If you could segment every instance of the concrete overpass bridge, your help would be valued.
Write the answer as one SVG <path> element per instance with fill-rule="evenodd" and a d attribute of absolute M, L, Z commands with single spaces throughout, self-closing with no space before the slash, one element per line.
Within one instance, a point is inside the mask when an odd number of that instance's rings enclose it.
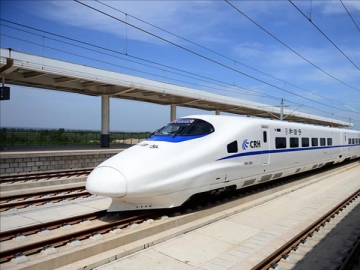
<path fill-rule="evenodd" d="M 268 118 L 281 118 L 281 108 L 273 106 L 201 91 L 194 89 L 128 75 L 72 63 L 28 54 L 1 48 L 0 53 L 0 75 L 6 84 L 10 84 L 82 94 L 93 96 L 102 96 L 102 117 L 101 130 L 102 138 L 101 147 L 109 147 L 109 98 L 115 98 L 148 102 L 164 105 L 170 105 L 170 120 L 174 120 L 176 116 L 176 107 L 179 106 L 213 111 L 217 114 L 224 112 L 241 115 Z M 330 125 L 336 127 L 350 126 L 345 122 L 284 109 L 283 114 L 287 121 L 298 122 L 320 125 Z"/>

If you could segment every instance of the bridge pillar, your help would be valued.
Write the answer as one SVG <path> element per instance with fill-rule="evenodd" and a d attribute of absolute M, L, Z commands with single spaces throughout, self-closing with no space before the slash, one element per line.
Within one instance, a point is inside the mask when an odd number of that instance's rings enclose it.
<path fill-rule="evenodd" d="M 215 113 L 216 115 L 220 115 L 220 110 L 216 110 Z"/>
<path fill-rule="evenodd" d="M 101 121 L 101 147 L 108 147 L 110 146 L 109 141 L 109 128 L 110 118 L 109 114 L 110 100 L 108 95 L 105 95 L 101 96 L 101 111 L 102 109 L 101 116 L 102 114 Z"/>
<path fill-rule="evenodd" d="M 171 104 L 170 120 L 170 122 L 176 119 L 176 106 L 175 104 Z"/>

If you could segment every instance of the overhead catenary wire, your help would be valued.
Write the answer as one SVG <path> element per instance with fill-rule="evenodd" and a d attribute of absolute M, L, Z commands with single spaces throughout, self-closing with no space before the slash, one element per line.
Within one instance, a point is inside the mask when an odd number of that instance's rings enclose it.
<path fill-rule="evenodd" d="M 157 65 L 163 65 L 155 62 L 154 62 L 152 63 L 155 63 Z M 148 60 L 140 59 L 143 61 L 147 61 Z M 133 57 L 133 56 L 126 55 L 129 57 Z M 313 93 L 315 97 L 316 94 Z M 135 56 L 134 56 L 135 59 L 137 57 Z M 151 62 L 153 61 L 149 61 L 147 62 Z M 195 76 L 199 76 L 201 75 L 197 75 Z M 312 101 L 312 100 L 313 99 L 309 100 Z M 168 67 L 171 68 L 173 67 Z M 337 101 L 332 101 L 335 102 Z M 116 53 L 118 53 L 117 51 Z M 222 83 L 224 83 L 223 81 Z M 288 82 L 287 84 L 289 84 Z M 251 91 L 250 89 L 249 91 Z M 317 96 L 319 96 L 318 94 Z M 337 107 L 336 109 L 338 109 Z"/>
<path fill-rule="evenodd" d="M 45 48 L 72 55 L 75 56 L 80 57 L 94 61 L 118 67 L 125 68 L 119 65 L 100 60 L 86 56 L 81 55 L 76 53 L 72 53 L 67 51 L 55 48 L 42 44 L 29 41 L 4 34 L 1 35 L 15 39 L 35 45 Z M 244 88 L 241 88 L 249 92 L 253 92 L 261 96 L 278 100 L 281 99 L 273 96 L 271 96 L 262 94 L 255 91 Z M 151 73 L 133 69 L 126 67 L 127 69 L 131 70 L 145 74 L 157 77 L 165 77 L 155 74 Z M 225 90 L 222 88 L 216 88 L 211 86 L 207 86 L 207 88 L 228 92 L 239 93 L 238 91 Z M 197 86 L 201 86 L 201 85 L 175 79 L 170 79 L 170 80 L 189 84 Z M 79 46 L 67 42 L 61 41 L 47 37 L 46 38 L 66 44 L 79 47 Z M 84 49 L 99 53 L 108 55 L 114 57 L 115 56 L 94 50 L 88 48 L 82 47 Z M 328 112 L 318 109 L 315 110 L 328 115 Z M 298 106 L 300 105 L 286 99 L 287 102 Z M 206 78 L 210 80 L 214 80 L 213 79 L 199 75 L 195 74 L 194 75 Z M 225 82 L 217 81 L 230 86 L 234 86 L 230 84 Z M 11 27 L 11 28 L 22 31 L 22 30 Z M 44 41 L 44 36 L 38 35 L 41 36 Z M 308 107 L 304 105 L 300 106 Z M 268 107 L 274 107 L 273 105 Z M 126 59 L 120 58 L 124 60 Z"/>
<path fill-rule="evenodd" d="M 89 57 L 74 53 L 64 50 L 51 47 L 46 45 L 33 42 L 27 40 L 14 37 L 1 33 L 3 34 L 0 35 L 12 38 L 25 42 L 42 47 L 64 53 L 79 57 L 80 57 L 94 61 L 99 62 L 110 65 L 119 67 L 123 67 L 116 64 L 111 63 L 98 59 Z M 318 109 L 311 108 L 315 111 L 334 116 L 334 114 Z M 135 70 L 136 71 L 146 74 L 159 77 L 164 77 L 158 75 L 147 72 L 146 72 Z M 171 79 L 174 81 L 181 82 L 185 82 L 183 81 L 177 80 L 175 79 Z M 306 108 L 306 107 L 310 108 L 312 107 L 302 105 L 301 106 Z M 285 100 L 291 103 L 294 103 L 289 100 Z M 196 85 L 198 84 L 191 83 L 191 84 Z M 300 104 L 294 104 L 298 106 Z M 208 88 L 212 88 L 214 87 L 210 87 Z M 269 107 L 273 107 L 275 106 L 271 106 Z M 344 119 L 347 117 L 343 117 Z"/>
<path fill-rule="evenodd" d="M 322 30 L 313 22 L 313 20 L 308 18 L 291 0 L 287 0 L 307 19 L 324 37 L 342 54 L 342 55 L 360 71 L 359 67 L 339 48 Z"/>
<path fill-rule="evenodd" d="M 78 0 L 73 0 L 76 2 L 82 5 L 111 18 L 120 22 L 128 25 L 140 31 L 157 38 L 161 40 L 179 48 L 199 57 L 226 68 L 233 71 L 243 75 L 252 79 L 263 83 L 272 87 L 283 91 L 299 97 L 303 99 L 309 100 L 309 101 L 320 104 L 325 106 L 332 107 L 332 106 L 315 101 L 309 98 L 307 98 L 299 94 L 294 93 L 288 90 L 270 83 L 263 80 L 250 75 L 235 69 L 234 68 L 219 62 L 215 60 L 205 56 L 201 54 L 191 50 L 185 47 L 175 43 L 157 35 L 152 33 L 137 26 L 129 23 L 105 12 L 82 2 Z M 360 90 L 350 86 L 350 87 L 360 91 Z"/>
<path fill-rule="evenodd" d="M 209 78 L 201 75 L 196 74 L 176 68 L 165 65 L 152 61 L 125 53 L 124 53 L 107 48 L 97 45 L 86 42 L 61 35 L 51 32 L 32 27 L 4 19 L 0 19 L 2 21 L 19 26 L 43 33 L 55 36 L 61 38 L 69 40 L 85 45 L 93 47 L 104 50 L 136 59 L 157 65 L 175 70 L 195 75 L 196 76 L 201 77 L 215 81 L 217 81 L 213 78 Z M 344 103 L 334 100 L 328 98 L 310 91 L 299 87 L 288 82 L 278 79 L 278 80 L 289 85 L 305 91 L 312 94 L 312 95 L 317 96 L 332 102 L 338 103 L 342 105 L 346 105 Z M 259 92 L 252 90 L 247 89 L 243 87 L 232 85 L 225 82 L 220 82 L 222 83 L 239 88 L 245 89 L 245 90 L 259 94 Z M 3 26 L 15 29 L 26 32 L 26 31 L 22 30 L 6 25 L 2 24 Z M 262 94 L 263 96 L 272 97 L 268 95 Z M 127 61 L 131 61 L 130 60 L 122 58 Z M 277 79 L 273 76 L 269 75 L 271 77 Z M 266 73 L 262 73 L 266 75 Z M 279 99 L 281 98 L 276 98 Z"/>
<path fill-rule="evenodd" d="M 60 35 L 46 31 L 41 30 L 36 28 L 30 27 L 16 23 L 14 24 L 28 28 L 34 30 L 66 39 L 82 44 L 86 44 L 86 45 L 114 53 L 122 55 L 159 66 L 164 68 L 168 68 L 180 72 L 198 77 L 196 79 L 203 78 L 199 79 L 205 82 L 210 82 L 210 81 L 237 88 L 242 90 L 246 90 L 248 92 L 256 94 L 254 95 L 265 97 L 279 100 L 280 98 L 265 94 L 239 86 L 234 85 L 226 82 L 211 78 L 191 72 L 183 70 L 166 65 L 162 64 L 142 58 L 134 56 L 128 54 L 102 47 L 92 44 Z M 64 41 L 55 39 L 50 37 L 45 37 L 48 39 L 65 44 L 94 52 L 113 57 L 123 60 L 146 66 L 152 68 L 156 68 L 150 65 L 138 62 L 117 56 L 107 53 L 92 49 L 82 46 L 74 44 Z M 36 34 L 29 31 L 6 25 L 0 24 L 5 27 L 31 34 L 44 38 L 43 34 Z M 174 74 L 194 79 L 194 77 L 171 71 L 167 71 Z M 241 93 L 237 91 L 231 91 L 218 88 L 217 90 L 226 92 Z M 129 68 L 127 69 L 139 72 L 146 73 L 141 71 Z M 4 34 L 5 36 L 16 39 L 14 37 Z M 158 76 L 158 75 L 148 73 L 149 75 Z M 39 46 L 41 44 L 32 43 Z M 104 62 L 110 65 L 112 63 Z M 115 66 L 121 67 L 123 66 L 116 65 Z M 4 20 L 10 23 L 10 21 Z M 89 58 L 87 58 L 93 60 L 95 59 Z M 27 42 L 29 41 L 21 40 Z"/>
<path fill-rule="evenodd" d="M 312 91 L 310 91 L 286 81 L 283 80 L 264 72 L 231 58 L 221 53 L 215 51 L 188 39 L 180 36 L 163 28 L 160 27 L 146 21 L 130 14 L 123 11 L 110 5 L 98 0 L 94 0 L 97 2 L 105 6 L 123 14 L 127 16 L 135 19 L 141 22 L 151 26 L 155 28 L 173 36 L 208 51 L 224 58 L 228 60 L 233 61 L 235 65 L 238 64 L 262 74 L 286 84 L 314 95 L 330 101 L 333 102 L 343 105 L 344 104 L 336 100 L 333 100 L 327 97 L 317 94 Z"/>
<path fill-rule="evenodd" d="M 348 10 L 342 0 L 340 0 L 341 3 L 349 16 L 353 22 L 355 26 L 358 30 L 360 33 L 360 28 L 359 27 Z"/>
<path fill-rule="evenodd" d="M 329 113 L 319 110 L 318 111 L 328 114 Z M 292 103 L 289 99 L 288 102 L 291 102 Z M 340 109 L 335 107 L 334 107 L 336 109 Z M 153 75 L 155 74 L 151 74 L 149 75 Z M 90 45 L 92 44 L 87 44 Z M 108 62 L 107 64 L 109 64 Z M 143 73 L 145 73 L 144 71 Z M 155 76 L 157 76 L 156 74 Z M 198 76 L 197 74 L 196 76 Z M 174 81 L 176 81 L 175 79 Z M 177 81 L 179 81 L 178 79 Z M 187 81 L 186 83 L 188 83 Z M 195 85 L 194 83 L 193 85 Z M 278 97 L 277 99 L 279 99 Z M 345 109 L 344 111 L 346 111 Z"/>
<path fill-rule="evenodd" d="M 232 4 L 227 0 L 223 0 L 227 3 L 234 9 L 245 17 L 269 35 L 276 40 L 295 54 L 297 55 L 305 61 L 309 63 L 311 65 L 327 75 L 339 82 L 355 90 L 360 92 L 360 89 L 354 87 L 342 81 L 324 70 L 301 55 L 293 49 L 278 38 L 267 30 L 262 26 L 256 22 L 251 18 L 243 12 L 238 8 Z M 73 1 L 77 1 L 79 0 L 75 0 Z"/>
<path fill-rule="evenodd" d="M 44 45 L 45 47 L 45 48 L 50 49 L 69 54 L 74 56 L 81 57 L 95 61 L 100 62 L 111 65 L 118 66 L 118 65 L 103 61 L 102 61 L 98 59 L 92 58 L 85 56 L 73 53 L 63 50 Z M 2 34 L 1 35 L 8 37 L 17 39 L 34 45 L 43 46 L 42 44 L 40 44 L 26 40 L 9 36 L 10 35 Z M 322 112 L 326 114 L 328 112 L 324 111 L 318 110 L 316 111 Z M 267 107 L 267 106 L 261 106 L 257 107 L 260 108 Z M 242 105 L 246 105 L 246 103 L 242 103 Z M 268 106 L 270 107 L 277 107 L 275 106 Z M 178 81 L 180 80 L 176 80 L 174 81 Z M 146 73 L 149 74 L 151 73 Z M 143 73 L 145 73 L 144 71 Z"/>

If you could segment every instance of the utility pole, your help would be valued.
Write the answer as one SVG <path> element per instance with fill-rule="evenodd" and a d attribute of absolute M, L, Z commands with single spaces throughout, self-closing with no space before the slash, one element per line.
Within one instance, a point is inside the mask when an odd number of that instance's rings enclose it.
<path fill-rule="evenodd" d="M 280 121 L 283 121 L 283 116 L 284 102 L 283 97 L 281 100 L 281 104 L 280 117 Z"/>

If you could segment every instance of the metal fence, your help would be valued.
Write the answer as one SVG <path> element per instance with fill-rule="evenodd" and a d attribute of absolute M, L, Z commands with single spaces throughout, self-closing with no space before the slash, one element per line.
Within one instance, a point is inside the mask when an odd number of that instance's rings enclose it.
<path fill-rule="evenodd" d="M 68 131 L 63 129 L 53 130 L 40 130 L 10 129 L 2 128 L 0 131 L 0 144 L 1 148 L 19 146 L 82 146 L 101 145 L 101 132 L 97 131 Z M 112 132 L 109 134 L 110 140 L 110 145 L 133 145 L 149 137 L 150 132 Z"/>

